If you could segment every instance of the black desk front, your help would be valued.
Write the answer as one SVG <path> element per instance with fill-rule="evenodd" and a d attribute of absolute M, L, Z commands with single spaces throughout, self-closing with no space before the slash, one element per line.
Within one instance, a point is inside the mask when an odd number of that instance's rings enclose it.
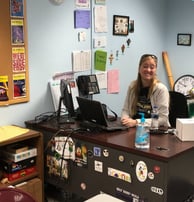
<path fill-rule="evenodd" d="M 182 142 L 176 137 L 172 135 L 151 135 L 151 146 L 149 150 L 138 150 L 134 148 L 135 128 L 132 128 L 127 131 L 105 132 L 85 133 L 77 131 L 72 133 L 71 137 L 75 146 L 75 151 L 76 161 L 68 160 L 69 175 L 68 180 L 63 179 L 52 174 L 47 167 L 48 157 L 45 166 L 45 182 L 58 186 L 87 199 L 101 192 L 107 193 L 127 201 L 134 202 L 146 201 L 153 202 L 182 202 L 194 193 L 194 142 Z M 32 121 L 27 121 L 25 125 L 29 128 L 41 131 L 44 135 L 45 148 L 48 142 L 59 129 L 63 128 L 65 132 L 59 132 L 57 136 L 64 136 L 69 135 L 69 128 L 78 128 L 77 124 L 69 125 L 57 125 L 55 121 L 51 121 L 37 124 Z M 50 155 L 47 150 L 45 157 Z"/>

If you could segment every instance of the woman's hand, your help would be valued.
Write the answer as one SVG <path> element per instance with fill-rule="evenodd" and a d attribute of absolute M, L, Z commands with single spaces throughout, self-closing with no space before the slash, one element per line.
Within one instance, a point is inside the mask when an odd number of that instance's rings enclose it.
<path fill-rule="evenodd" d="M 121 123 L 126 126 L 131 127 L 135 127 L 137 124 L 137 120 L 127 117 L 123 117 L 121 120 Z"/>

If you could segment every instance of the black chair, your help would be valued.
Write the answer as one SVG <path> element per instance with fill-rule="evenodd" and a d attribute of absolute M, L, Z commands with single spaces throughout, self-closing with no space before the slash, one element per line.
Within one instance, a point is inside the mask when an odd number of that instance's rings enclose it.
<path fill-rule="evenodd" d="M 187 99 L 186 96 L 181 93 L 173 91 L 169 91 L 170 98 L 169 115 L 169 121 L 171 125 L 171 127 L 175 128 L 176 126 L 176 118 L 189 118 L 188 107 L 187 103 Z"/>

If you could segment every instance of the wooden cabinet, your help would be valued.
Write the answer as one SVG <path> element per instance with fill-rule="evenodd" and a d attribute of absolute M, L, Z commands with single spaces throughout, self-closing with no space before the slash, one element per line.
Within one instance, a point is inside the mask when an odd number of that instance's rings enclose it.
<path fill-rule="evenodd" d="M 26 145 L 37 149 L 37 154 L 35 158 L 35 165 L 36 171 L 35 171 L 30 174 L 29 174 L 22 176 L 22 175 L 18 178 L 14 180 L 12 180 L 7 183 L 3 184 L 1 181 L 0 186 L 1 187 L 12 185 L 14 186 L 21 185 L 21 189 L 22 189 L 28 192 L 31 192 L 36 199 L 39 202 L 43 202 L 44 194 L 43 190 L 44 178 L 43 169 L 44 165 L 43 156 L 43 138 L 42 133 L 33 130 L 29 130 L 27 133 L 20 135 L 16 137 L 1 141 L 1 138 L 0 141 L 0 151 L 4 150 L 10 145 L 17 143 L 21 143 L 22 145 Z M 35 191 L 35 188 L 37 188 L 37 184 L 40 189 L 41 190 L 38 190 L 39 193 L 34 195 L 33 190 Z M 17 187 L 20 188 L 20 186 Z"/>

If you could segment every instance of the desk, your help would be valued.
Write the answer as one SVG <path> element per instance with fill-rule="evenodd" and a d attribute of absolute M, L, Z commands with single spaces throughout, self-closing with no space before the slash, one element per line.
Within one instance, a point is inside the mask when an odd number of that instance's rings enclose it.
<path fill-rule="evenodd" d="M 47 183 L 49 183 L 60 186 L 69 191 L 87 199 L 103 192 L 127 201 L 132 201 L 132 198 L 137 201 L 145 202 L 182 202 L 190 195 L 194 193 L 194 142 L 182 142 L 176 137 L 172 135 L 151 135 L 151 146 L 149 150 L 138 150 L 134 148 L 135 128 L 132 128 L 127 131 L 84 133 L 73 133 L 72 136 L 75 144 L 84 145 L 87 149 L 87 166 L 78 166 L 73 163 L 70 163 L 70 176 L 67 182 L 49 175 L 46 168 L 45 179 Z M 32 121 L 26 121 L 26 126 L 29 128 L 41 131 L 44 135 L 45 146 L 49 139 L 61 128 L 79 128 L 78 123 L 70 125 L 58 125 L 54 120 L 37 124 Z M 157 149 L 158 147 L 164 149 Z"/>

